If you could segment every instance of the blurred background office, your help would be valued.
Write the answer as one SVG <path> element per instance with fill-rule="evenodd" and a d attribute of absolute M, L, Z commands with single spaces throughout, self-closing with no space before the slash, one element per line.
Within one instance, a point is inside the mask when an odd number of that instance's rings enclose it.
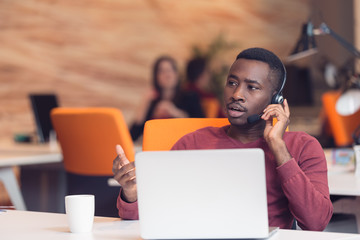
<path fill-rule="evenodd" d="M 30 132 L 34 130 L 34 123 L 27 96 L 31 92 L 56 92 L 61 106 L 108 106 L 120 108 L 129 124 L 133 120 L 140 100 L 151 84 L 150 78 L 154 59 L 163 54 L 172 56 L 177 60 L 180 72 L 184 72 L 186 61 L 192 58 L 195 46 L 205 52 L 220 35 L 223 40 L 210 69 L 221 71 L 222 66 L 230 66 L 239 50 L 249 47 L 258 46 L 270 49 L 284 59 L 290 54 L 300 35 L 302 24 L 310 19 L 316 25 L 324 21 L 348 41 L 358 46 L 360 31 L 356 24 L 358 13 L 357 1 L 287 1 L 283 0 L 267 1 L 263 0 L 251 1 L 169 1 L 164 0 L 110 1 L 101 2 L 95 1 L 4 1 L 0 1 L 0 41 L 1 45 L 0 58 L 0 78 L 1 82 L 0 103 L 0 136 L 12 138 L 13 134 L 19 132 Z M 311 69 L 311 86 L 306 91 L 310 92 L 311 101 L 306 101 L 307 105 L 317 110 L 305 112 L 311 122 L 308 130 L 317 133 L 317 120 L 310 120 L 310 116 L 316 116 L 321 105 L 321 93 L 329 89 L 319 68 L 324 58 L 341 68 L 352 55 L 332 38 L 323 36 L 316 39 L 319 53 L 292 64 L 302 64 Z"/>
<path fill-rule="evenodd" d="M 102 1 L 88 0 L 66 1 L 46 0 L 2 0 L 0 6 L 0 143 L 14 138 L 14 134 L 34 132 L 36 127 L 28 97 L 29 93 L 55 93 L 61 106 L 70 107 L 114 107 L 121 110 L 129 126 L 135 121 L 139 105 L 151 87 L 152 66 L 156 58 L 163 55 L 171 56 L 176 60 L 181 78 L 186 79 L 186 67 L 189 60 L 198 57 L 207 57 L 206 67 L 215 90 L 212 94 L 221 100 L 221 88 L 228 69 L 241 49 L 257 46 L 272 50 L 284 61 L 288 70 L 288 78 L 283 95 L 288 98 L 292 115 L 290 129 L 304 131 L 319 138 L 325 146 L 337 146 L 330 130 L 326 127 L 329 116 L 324 113 L 322 95 L 331 90 L 342 91 L 352 77 L 358 82 L 359 63 L 352 54 L 333 38 L 327 35 L 315 37 L 317 51 L 299 58 L 288 59 L 301 38 L 303 24 L 310 22 L 317 28 L 323 22 L 356 48 L 360 49 L 360 1 L 356 0 L 339 1 L 335 0 L 297 0 L 293 1 L 279 0 L 245 0 L 207 1 L 203 0 L 183 1 L 153 0 L 110 0 Z M 30 182 L 34 174 L 22 175 L 23 188 Z M 345 142 L 343 146 L 351 146 L 352 142 Z"/>

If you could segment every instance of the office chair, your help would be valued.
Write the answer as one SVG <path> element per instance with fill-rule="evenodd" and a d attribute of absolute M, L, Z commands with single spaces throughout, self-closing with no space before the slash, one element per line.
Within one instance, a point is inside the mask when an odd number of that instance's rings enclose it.
<path fill-rule="evenodd" d="M 206 119 L 207 118 L 216 118 L 219 114 L 221 110 L 221 106 L 218 100 L 219 99 L 213 98 L 206 98 L 201 101 L 202 110 L 203 108 Z"/>
<path fill-rule="evenodd" d="M 210 126 L 217 127 L 221 127 L 229 124 L 228 118 L 176 118 L 174 119 L 158 119 L 150 120 L 145 123 L 143 138 L 143 151 L 153 151 L 170 150 L 173 145 L 183 136 L 189 133 L 201 128 Z"/>
<path fill-rule="evenodd" d="M 352 135 L 360 124 L 360 111 L 357 112 L 349 116 L 342 116 L 337 113 L 335 106 L 338 99 L 341 95 L 341 92 L 337 91 L 330 91 L 322 94 L 322 99 L 323 109 L 327 120 L 329 124 L 330 131 L 334 139 L 336 147 L 344 147 L 351 146 L 354 141 Z"/>
<path fill-rule="evenodd" d="M 117 216 L 116 201 L 119 189 L 110 187 L 107 184 L 108 178 L 113 177 L 112 168 L 112 163 L 116 156 L 115 145 L 120 144 L 123 148 L 126 155 L 130 161 L 134 161 L 134 146 L 126 123 L 120 110 L 112 108 L 54 108 L 51 113 L 51 118 L 62 150 L 64 165 L 67 177 L 67 190 L 68 194 L 95 194 L 95 214 L 99 216 Z"/>

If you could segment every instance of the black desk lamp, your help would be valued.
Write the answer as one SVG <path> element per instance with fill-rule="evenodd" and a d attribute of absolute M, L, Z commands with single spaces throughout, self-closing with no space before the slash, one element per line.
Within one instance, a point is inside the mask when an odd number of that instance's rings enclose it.
<path fill-rule="evenodd" d="M 286 63 L 292 62 L 305 57 L 309 56 L 318 52 L 316 45 L 314 36 L 323 35 L 329 35 L 339 42 L 343 47 L 353 54 L 356 58 L 360 58 L 360 52 L 352 44 L 348 42 L 335 32 L 329 27 L 324 23 L 320 24 L 319 28 L 314 28 L 313 24 L 310 21 L 304 24 L 303 24 L 301 36 L 294 49 L 290 55 L 285 60 Z M 345 116 L 352 115 L 360 109 L 360 89 L 349 89 L 348 91 L 344 92 L 338 100 L 336 104 L 336 109 L 339 114 Z"/>
<path fill-rule="evenodd" d="M 299 59 L 301 59 L 314 54 L 318 52 L 316 43 L 315 41 L 313 24 L 310 22 L 306 22 L 308 23 L 303 24 L 300 38 L 289 56 L 285 59 L 285 63 L 287 63 L 295 61 Z"/>

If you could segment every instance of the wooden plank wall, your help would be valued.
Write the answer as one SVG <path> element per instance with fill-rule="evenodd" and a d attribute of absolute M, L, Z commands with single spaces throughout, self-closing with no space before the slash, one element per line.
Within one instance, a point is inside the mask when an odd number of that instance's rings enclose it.
<path fill-rule="evenodd" d="M 309 1 L 263 0 L 245 0 L 207 1 L 203 0 L 181 1 L 157 0 L 61 0 L 1 0 L 0 5 L 0 136 L 11 139 L 15 133 L 23 132 L 28 133 L 34 131 L 34 122 L 27 97 L 29 93 L 53 92 L 57 94 L 62 106 L 110 106 L 122 109 L 127 121 L 131 122 L 137 107 L 141 102 L 141 97 L 149 87 L 152 63 L 158 55 L 167 54 L 173 56 L 178 61 L 181 71 L 191 54 L 191 48 L 195 45 L 205 48 L 221 33 L 228 42 L 236 43 L 236 46 L 220 55 L 216 61 L 230 65 L 238 52 L 247 47 L 259 46 L 271 49 L 282 57 L 287 56 L 298 38 L 302 22 L 307 20 L 309 13 Z"/>

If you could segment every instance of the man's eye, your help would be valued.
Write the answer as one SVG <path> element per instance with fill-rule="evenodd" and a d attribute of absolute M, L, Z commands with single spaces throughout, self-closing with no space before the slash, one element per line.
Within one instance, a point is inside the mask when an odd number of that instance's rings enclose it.
<path fill-rule="evenodd" d="M 231 86 L 235 86 L 237 83 L 235 81 L 229 80 L 228 81 L 228 85 Z"/>
<path fill-rule="evenodd" d="M 248 84 L 248 89 L 253 90 L 258 90 L 259 88 L 255 86 L 249 85 Z"/>

